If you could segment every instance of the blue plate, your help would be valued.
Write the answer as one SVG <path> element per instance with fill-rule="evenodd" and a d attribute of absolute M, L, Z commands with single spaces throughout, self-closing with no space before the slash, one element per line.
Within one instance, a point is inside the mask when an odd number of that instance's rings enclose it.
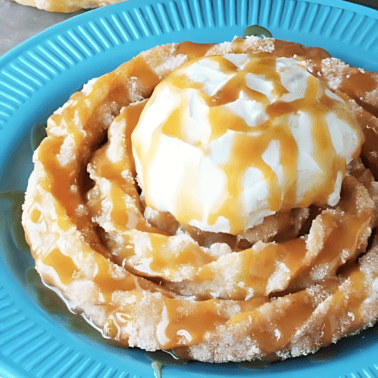
<path fill-rule="evenodd" d="M 154 377 L 151 358 L 163 361 L 162 378 L 170 378 L 184 375 L 198 378 L 251 376 L 258 377 L 378 377 L 378 341 L 377 328 L 370 329 L 323 350 L 314 355 L 268 365 L 256 363 L 231 364 L 176 363 L 161 353 L 152 355 L 140 350 L 125 350 L 105 341 L 77 315 L 70 314 L 56 295 L 43 287 L 36 273 L 19 225 L 20 207 L 31 169 L 33 145 L 40 137 L 40 127 L 52 112 L 66 101 L 71 93 L 81 88 L 84 83 L 115 68 L 141 51 L 159 44 L 189 40 L 200 42 L 221 42 L 243 34 L 244 28 L 249 25 L 258 24 L 270 30 L 274 37 L 325 48 L 333 55 L 353 65 L 378 72 L 378 11 L 341 1 L 308 0 L 131 0 L 126 2 L 89 12 L 57 25 L 22 44 L 0 59 L 0 377 L 5 378 L 134 378 Z"/>

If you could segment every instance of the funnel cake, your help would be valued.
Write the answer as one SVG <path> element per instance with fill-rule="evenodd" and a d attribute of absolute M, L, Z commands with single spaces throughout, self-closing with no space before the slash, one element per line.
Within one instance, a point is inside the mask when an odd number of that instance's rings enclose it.
<path fill-rule="evenodd" d="M 107 337 L 116 340 L 121 345 L 153 351 L 159 349 L 172 350 L 181 358 L 212 362 L 239 361 L 257 359 L 273 360 L 309 354 L 347 335 L 374 324 L 378 316 L 378 243 L 374 236 L 377 220 L 378 186 L 375 178 L 378 172 L 378 118 L 378 75 L 349 66 L 320 49 L 268 38 L 247 37 L 216 45 L 185 42 L 155 47 L 140 54 L 114 71 L 88 83 L 48 120 L 46 137 L 34 154 L 35 168 L 29 180 L 22 221 L 38 271 L 45 283 L 59 291 L 74 311 L 81 313 Z M 260 53 L 280 57 L 300 57 L 314 76 L 322 79 L 332 91 L 347 101 L 366 137 L 360 156 L 348 164 L 338 204 L 289 209 L 266 217 L 262 223 L 237 235 L 204 231 L 192 225 L 180 224 L 171 214 L 147 207 L 140 194 L 132 152 L 131 135 L 148 100 L 157 85 L 179 66 L 196 58 L 230 53 Z"/>

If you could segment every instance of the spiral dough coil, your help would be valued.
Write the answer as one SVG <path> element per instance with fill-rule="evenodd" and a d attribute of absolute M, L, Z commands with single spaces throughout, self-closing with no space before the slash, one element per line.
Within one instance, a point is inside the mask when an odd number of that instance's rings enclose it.
<path fill-rule="evenodd" d="M 349 66 L 320 49 L 268 38 L 248 37 L 217 45 L 186 42 L 155 47 L 140 54 L 114 71 L 88 83 L 48 120 L 47 135 L 34 154 L 34 169 L 28 184 L 22 222 L 38 271 L 45 283 L 57 289 L 75 311 L 80 312 L 108 337 L 117 340 L 122 346 L 137 347 L 150 351 L 170 349 L 183 358 L 214 362 L 285 358 L 311 353 L 347 335 L 374 324 L 378 316 L 378 245 L 373 236 L 376 225 L 378 187 L 374 177 L 377 173 L 378 75 Z M 147 100 L 158 83 L 177 67 L 190 60 L 204 55 L 265 52 L 280 57 L 303 57 L 311 73 L 325 80 L 329 88 L 347 101 L 367 137 L 360 157 L 350 164 L 342 186 L 341 199 L 337 206 L 296 209 L 268 217 L 262 224 L 237 236 L 204 232 L 189 225 L 181 225 L 171 216 L 146 207 L 140 197 L 131 150 L 131 133 Z"/>

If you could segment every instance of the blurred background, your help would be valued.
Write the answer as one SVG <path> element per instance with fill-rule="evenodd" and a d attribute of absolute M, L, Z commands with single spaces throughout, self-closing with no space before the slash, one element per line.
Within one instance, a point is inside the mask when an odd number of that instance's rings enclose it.
<path fill-rule="evenodd" d="M 55 24 L 59 23 L 74 16 L 84 12 L 85 11 L 80 11 L 66 14 L 64 13 L 53 13 L 31 7 L 21 5 L 11 0 L 0 0 L 0 56 L 23 41 Z"/>
<path fill-rule="evenodd" d="M 53 13 L 41 10 L 31 7 L 27 7 L 14 2 L 10 0 L 0 0 L 0 56 L 1 56 L 14 47 L 23 41 L 55 24 L 59 23 L 69 18 L 87 11 L 80 11 L 68 14 L 60 13 Z M 378 10 L 378 0 L 350 0 L 350 2 L 367 6 Z M 331 4 L 333 0 L 329 0 Z"/>

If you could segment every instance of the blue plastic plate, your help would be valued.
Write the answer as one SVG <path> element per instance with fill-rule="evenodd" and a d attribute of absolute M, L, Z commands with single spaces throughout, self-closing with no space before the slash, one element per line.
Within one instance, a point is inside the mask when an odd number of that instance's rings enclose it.
<path fill-rule="evenodd" d="M 249 25 L 258 24 L 270 30 L 274 37 L 326 48 L 331 54 L 359 67 L 378 72 L 378 11 L 341 1 L 312 0 L 131 0 L 126 2 L 89 12 L 62 23 L 23 43 L 0 59 L 0 377 L 5 378 L 138 378 L 154 377 L 151 355 L 143 351 L 122 349 L 102 340 L 98 333 L 85 323 L 80 316 L 71 315 L 55 294 L 43 287 L 33 267 L 33 262 L 25 244 L 19 222 L 20 206 L 32 166 L 32 145 L 38 137 L 38 125 L 44 124 L 49 115 L 66 101 L 71 93 L 81 88 L 84 83 L 115 68 L 141 51 L 159 44 L 189 40 L 200 42 L 221 42 L 243 34 L 244 28 Z M 222 365 L 198 363 L 182 364 L 163 362 L 162 377 L 167 378 L 183 376 L 202 378 L 219 377 L 317 377 L 378 377 L 378 339 L 377 328 L 372 328 L 310 356 L 267 365 L 257 363 L 229 364 Z M 156 359 L 164 359 L 164 353 L 154 355 Z"/>

